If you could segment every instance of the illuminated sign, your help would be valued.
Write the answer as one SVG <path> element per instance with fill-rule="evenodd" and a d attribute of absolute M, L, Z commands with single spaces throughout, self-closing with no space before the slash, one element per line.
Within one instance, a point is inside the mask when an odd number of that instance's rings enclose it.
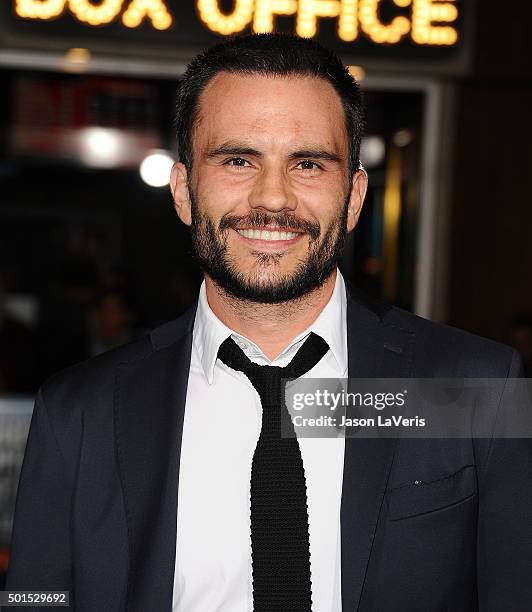
<path fill-rule="evenodd" d="M 361 65 L 368 69 L 403 70 L 463 74 L 468 70 L 473 20 L 473 3 L 462 0 L 0 0 L 0 49 L 45 50 L 62 53 L 72 48 L 88 48 L 92 57 L 100 59 L 105 57 L 165 61 L 167 66 L 177 62 L 182 66 L 198 52 L 228 36 L 254 32 L 285 32 L 316 39 L 351 64 Z"/>
<path fill-rule="evenodd" d="M 318 30 L 318 18 L 337 18 L 338 22 L 337 35 L 342 41 L 351 42 L 356 40 L 361 31 L 374 43 L 396 44 L 406 35 L 410 33 L 413 41 L 418 44 L 443 45 L 453 45 L 457 41 L 458 33 L 455 27 L 438 25 L 434 22 L 454 23 L 457 19 L 458 11 L 453 0 L 394 0 L 395 5 L 402 8 L 412 6 L 412 16 L 410 20 L 405 16 L 396 16 L 389 24 L 384 24 L 379 16 L 380 0 L 236 0 L 233 11 L 228 14 L 221 11 L 217 0 L 196 0 L 200 19 L 212 31 L 225 35 L 239 32 L 249 25 L 254 32 L 272 32 L 274 28 L 274 20 L 276 15 L 294 15 L 296 22 L 295 32 L 301 37 L 314 37 Z"/>
<path fill-rule="evenodd" d="M 124 0 L 102 0 L 96 3 L 91 0 L 16 0 L 15 5 L 16 14 L 20 17 L 28 19 L 38 19 L 45 20 L 57 18 L 63 14 L 67 7 L 79 21 L 94 26 L 107 24 L 116 19 L 123 9 Z M 127 9 L 123 12 L 121 20 L 123 25 L 132 28 L 138 27 L 144 19 L 148 18 L 155 29 L 164 30 L 171 27 L 173 20 L 164 0 L 132 0 Z"/>
<path fill-rule="evenodd" d="M 326 19 L 336 19 L 336 35 L 341 42 L 352 43 L 363 37 L 378 45 L 397 45 L 407 36 L 414 45 L 441 46 L 453 46 L 458 40 L 457 20 L 458 10 L 455 0 L 390 0 L 387 7 L 389 15 L 392 3 L 398 12 L 387 19 L 382 16 L 384 0 L 233 0 L 230 10 L 219 0 L 195 0 L 195 8 L 200 21 L 206 29 L 219 35 L 232 35 L 247 29 L 254 32 L 271 32 L 275 30 L 277 18 L 290 16 L 293 20 L 293 31 L 304 38 L 317 36 L 320 21 Z M 180 22 L 180 13 L 172 9 L 168 0 L 15 0 L 14 9 L 18 18 L 30 20 L 54 20 L 68 13 L 76 20 L 89 26 L 103 26 L 118 21 L 127 28 L 137 28 L 145 22 L 158 31 L 168 30 Z"/>

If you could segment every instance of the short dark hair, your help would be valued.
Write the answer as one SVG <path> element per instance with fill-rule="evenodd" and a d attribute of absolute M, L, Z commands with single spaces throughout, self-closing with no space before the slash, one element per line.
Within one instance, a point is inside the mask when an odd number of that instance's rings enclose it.
<path fill-rule="evenodd" d="M 244 75 L 258 74 L 262 75 L 283 76 L 295 75 L 319 77 L 330 83 L 340 96 L 344 110 L 346 127 L 349 143 L 349 173 L 351 178 L 359 166 L 360 145 L 364 124 L 364 115 L 361 91 L 357 83 L 337 55 L 312 40 L 293 35 L 278 33 L 265 33 L 233 37 L 209 48 L 194 58 L 188 67 L 179 85 L 177 99 L 176 127 L 179 157 L 190 172 L 192 165 L 192 134 L 198 112 L 198 102 L 201 94 L 214 76 L 221 72 L 226 72 Z"/>

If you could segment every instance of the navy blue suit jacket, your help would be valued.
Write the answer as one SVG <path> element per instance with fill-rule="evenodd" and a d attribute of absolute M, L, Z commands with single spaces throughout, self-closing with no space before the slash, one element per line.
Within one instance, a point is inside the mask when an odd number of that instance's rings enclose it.
<path fill-rule="evenodd" d="M 73 609 L 86 612 L 116 611 L 163 612 L 171 611 L 176 541 L 176 522 L 180 451 L 195 306 L 182 316 L 153 330 L 149 335 L 56 374 L 41 387 L 36 400 L 17 498 L 7 589 L 70 590 Z M 342 599 L 344 612 L 403 612 L 529 611 L 532 603 L 532 440 L 478 439 L 347 439 L 346 443 L 341 507 Z M 519 355 L 507 346 L 428 320 L 371 299 L 348 285 L 348 377 L 515 377 L 523 374 Z"/>

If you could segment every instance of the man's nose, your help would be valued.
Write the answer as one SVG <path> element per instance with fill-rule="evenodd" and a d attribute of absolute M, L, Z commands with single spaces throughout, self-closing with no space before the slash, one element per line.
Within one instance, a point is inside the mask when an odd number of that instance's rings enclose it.
<path fill-rule="evenodd" d="M 263 208 L 273 212 L 285 209 L 293 210 L 297 205 L 297 199 L 290 185 L 289 176 L 288 178 L 282 168 L 263 168 L 257 177 L 252 190 L 249 195 L 249 203 L 252 208 Z"/>

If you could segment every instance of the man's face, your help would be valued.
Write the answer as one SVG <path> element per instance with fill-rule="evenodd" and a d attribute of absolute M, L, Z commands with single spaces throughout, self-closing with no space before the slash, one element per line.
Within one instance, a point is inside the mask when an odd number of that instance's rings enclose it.
<path fill-rule="evenodd" d="M 199 118 L 192 135 L 193 149 L 193 172 L 186 178 L 184 166 L 176 163 L 172 175 L 172 187 L 178 213 L 184 222 L 191 224 L 193 242 L 197 255 L 206 274 L 233 296 L 263 303 L 277 303 L 297 298 L 320 286 L 335 268 L 347 233 L 357 223 L 366 187 L 365 174 L 359 171 L 349 183 L 348 170 L 348 143 L 341 100 L 331 85 L 323 80 L 312 77 L 270 77 L 255 75 L 243 76 L 221 72 L 210 82 L 200 98 Z"/>

